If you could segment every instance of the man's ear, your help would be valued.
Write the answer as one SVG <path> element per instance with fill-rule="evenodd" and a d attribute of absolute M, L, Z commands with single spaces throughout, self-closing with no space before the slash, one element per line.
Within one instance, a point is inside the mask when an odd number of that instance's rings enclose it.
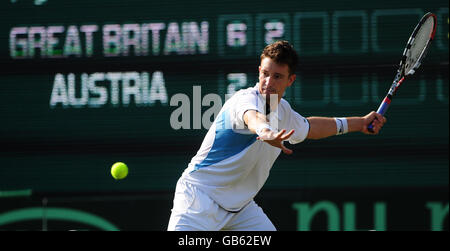
<path fill-rule="evenodd" d="M 291 86 L 294 82 L 296 78 L 296 76 L 297 75 L 293 74 L 289 76 L 289 81 L 288 86 Z"/>

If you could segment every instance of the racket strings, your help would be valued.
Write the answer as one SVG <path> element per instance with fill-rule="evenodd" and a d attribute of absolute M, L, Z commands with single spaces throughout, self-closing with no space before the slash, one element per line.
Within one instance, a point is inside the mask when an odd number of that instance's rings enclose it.
<path fill-rule="evenodd" d="M 425 20 L 425 22 L 421 26 L 417 32 L 415 37 L 412 38 L 412 41 L 410 41 L 410 47 L 408 51 L 407 56 L 405 67 L 405 73 L 410 74 L 414 73 L 414 69 L 417 68 L 420 63 L 420 59 L 423 58 L 425 52 L 428 44 L 430 40 L 434 25 L 434 20 L 431 16 Z M 413 70 L 413 72 L 410 71 Z"/>

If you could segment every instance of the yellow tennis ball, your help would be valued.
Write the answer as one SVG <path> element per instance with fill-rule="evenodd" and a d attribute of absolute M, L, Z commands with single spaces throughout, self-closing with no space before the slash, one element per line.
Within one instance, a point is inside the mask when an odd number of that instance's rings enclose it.
<path fill-rule="evenodd" d="M 128 174 L 128 168 L 126 164 L 122 162 L 117 162 L 113 164 L 111 170 L 111 175 L 112 175 L 114 179 L 118 180 L 120 179 L 124 179 Z"/>

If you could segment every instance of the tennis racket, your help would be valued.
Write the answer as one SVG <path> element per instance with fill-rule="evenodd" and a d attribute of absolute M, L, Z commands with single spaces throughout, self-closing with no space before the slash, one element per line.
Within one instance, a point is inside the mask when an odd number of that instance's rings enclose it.
<path fill-rule="evenodd" d="M 413 75 L 423 62 L 435 34 L 437 23 L 436 15 L 432 13 L 426 13 L 421 19 L 415 28 L 407 43 L 402 56 L 397 73 L 391 86 L 386 96 L 378 108 L 377 113 L 384 115 L 391 103 L 393 97 L 397 90 L 407 77 Z M 374 132 L 372 122 L 368 127 L 369 132 Z"/>

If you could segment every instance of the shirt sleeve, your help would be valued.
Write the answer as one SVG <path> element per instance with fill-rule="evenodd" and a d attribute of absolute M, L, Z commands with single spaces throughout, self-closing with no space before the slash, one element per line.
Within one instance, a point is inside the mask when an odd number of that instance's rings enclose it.
<path fill-rule="evenodd" d="M 289 138 L 289 143 L 292 144 L 296 144 L 300 143 L 305 140 L 309 132 L 310 126 L 308 120 L 295 111 L 291 109 L 290 110 L 290 128 L 294 129 L 295 131 L 293 135 Z"/>
<path fill-rule="evenodd" d="M 243 129 L 247 127 L 245 124 L 243 116 L 244 116 L 245 112 L 250 110 L 254 110 L 260 113 L 264 113 L 262 108 L 263 106 L 259 100 L 258 95 L 255 91 L 250 91 L 252 92 L 245 92 L 241 94 L 236 96 L 236 100 L 234 103 L 233 108 L 236 120 L 235 121 L 235 126 L 238 128 Z"/>

